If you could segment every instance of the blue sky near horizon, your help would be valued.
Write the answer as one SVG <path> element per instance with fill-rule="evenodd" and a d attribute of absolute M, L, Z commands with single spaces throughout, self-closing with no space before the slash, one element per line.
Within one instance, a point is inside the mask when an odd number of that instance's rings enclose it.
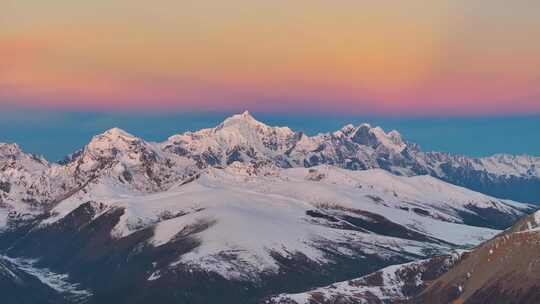
<path fill-rule="evenodd" d="M 432 150 L 475 156 L 486 156 L 498 153 L 525 154 L 540 156 L 540 115 L 467 117 L 419 117 L 339 115 L 335 114 L 265 113 L 252 113 L 257 119 L 270 125 L 288 126 L 294 130 L 303 131 L 311 135 L 321 132 L 334 131 L 349 123 L 356 125 L 365 122 L 382 127 L 387 131 L 394 129 L 398 130 L 406 140 L 418 143 L 425 151 Z M 51 161 L 56 161 L 84 146 L 93 136 L 113 127 L 119 127 L 148 141 L 162 141 L 173 134 L 215 126 L 234 113 L 216 112 L 147 113 L 89 112 L 11 110 L 0 113 L 0 142 L 18 143 L 25 151 L 44 156 Z"/>

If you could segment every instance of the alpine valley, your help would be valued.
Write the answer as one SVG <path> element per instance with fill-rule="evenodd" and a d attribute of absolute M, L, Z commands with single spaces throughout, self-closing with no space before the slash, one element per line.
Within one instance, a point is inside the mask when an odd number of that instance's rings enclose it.
<path fill-rule="evenodd" d="M 540 231 L 535 202 L 540 202 L 540 157 L 503 155 L 481 158 L 422 151 L 417 144 L 406 142 L 396 130 L 386 133 L 379 127 L 348 125 L 335 132 L 311 136 L 283 127 L 266 126 L 246 112 L 228 118 L 215 128 L 173 135 L 167 141 L 153 144 L 117 128 L 96 136 L 84 147 L 57 164 L 24 152 L 15 144 L 0 144 L 0 287 L 3 303 L 100 303 L 191 303 L 468 303 L 511 303 L 539 303 L 538 283 Z"/>

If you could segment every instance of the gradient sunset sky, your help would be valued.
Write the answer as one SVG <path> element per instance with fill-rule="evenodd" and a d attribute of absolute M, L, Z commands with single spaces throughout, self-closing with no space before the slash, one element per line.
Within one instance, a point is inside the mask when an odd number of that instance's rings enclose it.
<path fill-rule="evenodd" d="M 277 0 L 271 1 L 231 0 L 227 1 L 187 0 L 97 0 L 89 1 L 55 0 L 42 1 L 3 0 L 0 11 L 0 108 L 40 108 L 82 111 L 170 110 L 181 111 L 233 111 L 246 109 L 262 112 L 329 112 L 354 114 L 425 115 L 499 115 L 540 112 L 540 0 L 429 0 L 389 1 L 335 0 Z"/>

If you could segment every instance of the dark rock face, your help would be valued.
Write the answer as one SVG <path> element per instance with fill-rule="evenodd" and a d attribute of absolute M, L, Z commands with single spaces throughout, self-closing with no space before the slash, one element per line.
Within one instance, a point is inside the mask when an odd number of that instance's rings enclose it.
<path fill-rule="evenodd" d="M 11 190 L 11 184 L 9 182 L 5 181 L 4 182 L 0 181 L 0 191 L 2 191 L 6 193 L 9 193 Z"/>
<path fill-rule="evenodd" d="M 315 219 L 321 220 L 321 224 L 342 229 L 346 229 L 372 233 L 380 235 L 395 237 L 423 242 L 433 243 L 450 244 L 444 241 L 432 238 L 391 221 L 381 215 L 373 213 L 368 211 L 356 209 L 349 209 L 327 206 L 322 206 L 316 210 L 308 210 L 306 214 Z"/>
<path fill-rule="evenodd" d="M 479 208 L 469 204 L 466 208 L 470 210 L 474 213 L 469 213 L 460 211 L 458 212 L 459 216 L 463 219 L 465 224 L 473 226 L 484 227 L 501 230 L 507 229 L 509 227 L 519 219 L 516 215 L 512 215 L 507 213 L 504 213 L 494 208 Z"/>
<path fill-rule="evenodd" d="M 371 132 L 370 133 L 371 129 L 369 126 L 365 125 L 361 125 L 357 130 L 353 136 L 352 141 L 358 144 L 373 147 L 377 146 L 379 142 L 375 135 Z"/>
<path fill-rule="evenodd" d="M 238 147 L 237 147 L 232 150 L 228 152 L 227 153 L 227 160 L 226 164 L 229 165 L 236 161 L 241 162 L 245 161 L 244 160 L 241 152 L 243 150 Z"/>

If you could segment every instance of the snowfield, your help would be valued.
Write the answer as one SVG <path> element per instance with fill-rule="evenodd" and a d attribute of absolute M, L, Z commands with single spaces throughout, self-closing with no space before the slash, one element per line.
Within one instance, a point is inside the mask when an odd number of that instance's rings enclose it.
<path fill-rule="evenodd" d="M 466 207 L 493 208 L 505 214 L 522 215 L 519 204 L 495 199 L 427 176 L 417 177 L 396 176 L 383 170 L 350 171 L 329 166 L 290 169 L 264 168 L 259 172 L 251 166 L 240 163 L 235 163 L 224 169 L 210 168 L 190 182 L 177 184 L 167 191 L 144 195 L 128 195 L 124 192 L 115 190 L 118 186 L 108 179 L 98 184 L 91 184 L 86 192 L 93 195 L 66 199 L 50 211 L 54 216 L 44 221 L 41 225 L 48 225 L 62 218 L 88 200 L 99 202 L 110 208 L 122 208 L 126 211 L 112 232 L 115 238 L 125 237 L 138 230 L 153 226 L 155 233 L 151 241 L 153 246 L 162 246 L 191 228 L 201 224 L 209 226 L 196 234 L 202 245 L 178 259 L 178 263 L 187 264 L 231 278 L 250 278 L 258 273 L 279 271 L 279 266 L 271 255 L 275 253 L 285 256 L 301 253 L 311 260 L 320 263 L 329 263 L 321 249 L 326 244 L 332 244 L 334 250 L 344 254 L 357 254 L 341 244 L 354 244 L 369 254 L 391 255 L 400 252 L 416 256 L 426 256 L 427 249 L 443 253 L 454 247 L 475 245 L 498 234 L 500 230 L 466 225 L 461 217 L 463 213 L 475 213 Z M 429 243 L 397 236 L 379 235 L 369 231 L 337 228 L 322 220 L 308 215 L 313 210 L 335 214 L 358 216 L 355 212 L 359 210 L 382 216 L 389 221 L 431 238 L 444 241 Z M 421 208 L 422 212 L 414 212 L 414 208 Z M 367 221 L 377 221 L 368 215 Z M 233 255 L 233 260 L 223 257 Z"/>

